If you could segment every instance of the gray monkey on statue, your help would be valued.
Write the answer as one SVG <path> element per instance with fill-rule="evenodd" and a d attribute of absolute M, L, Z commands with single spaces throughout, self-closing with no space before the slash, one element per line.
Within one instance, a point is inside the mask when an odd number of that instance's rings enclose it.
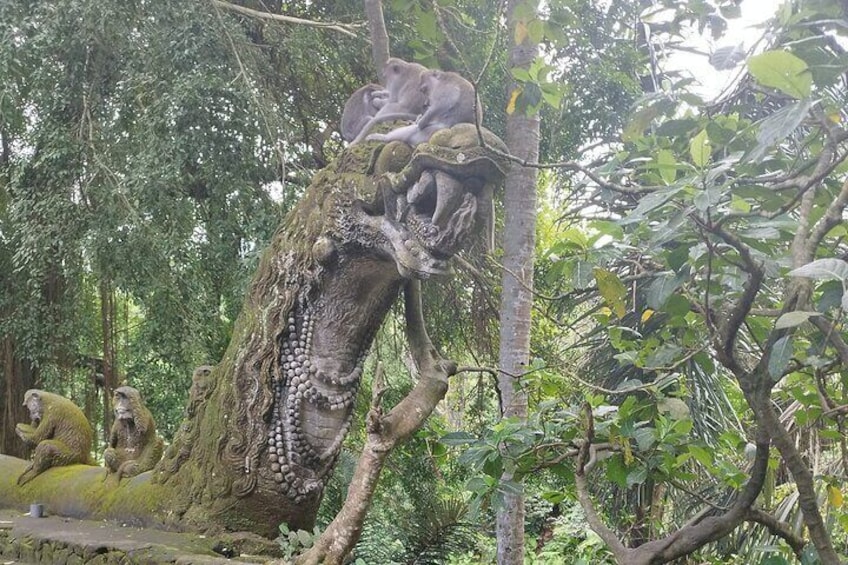
<path fill-rule="evenodd" d="M 386 121 L 395 120 L 414 120 L 424 112 L 426 96 L 420 89 L 421 84 L 420 77 L 427 71 L 426 67 L 416 63 L 407 62 L 397 58 L 389 58 L 381 71 L 381 78 L 385 85 L 385 90 L 388 95 L 381 93 L 377 94 L 378 104 L 382 103 L 382 99 L 387 98 L 381 108 L 371 117 L 354 138 L 352 144 L 361 141 L 376 124 Z"/>
<path fill-rule="evenodd" d="M 386 142 L 398 140 L 414 146 L 429 140 L 433 133 L 460 123 L 475 123 L 482 122 L 482 110 L 473 85 L 459 74 L 437 70 L 430 70 L 422 73 L 419 89 L 426 97 L 426 109 L 414 124 L 397 128 L 385 134 L 371 134 L 366 139 Z"/>
<path fill-rule="evenodd" d="M 356 90 L 345 103 L 341 117 L 340 128 L 343 139 L 351 143 L 369 122 L 388 101 L 389 92 L 380 85 L 376 84 L 368 84 Z"/>

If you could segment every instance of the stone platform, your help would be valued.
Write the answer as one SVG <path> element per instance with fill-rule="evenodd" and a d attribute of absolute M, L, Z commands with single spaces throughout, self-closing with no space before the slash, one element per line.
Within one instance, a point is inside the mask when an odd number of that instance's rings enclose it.
<path fill-rule="evenodd" d="M 223 557 L 232 553 L 227 542 L 198 535 L 122 526 L 114 523 L 79 520 L 53 516 L 37 518 L 11 510 L 0 510 L 0 565 L 45 563 L 59 565 L 80 565 L 84 564 L 103 565 L 155 565 L 162 564 L 207 565 L 271 563 L 271 557 L 241 555 L 236 560 Z"/>

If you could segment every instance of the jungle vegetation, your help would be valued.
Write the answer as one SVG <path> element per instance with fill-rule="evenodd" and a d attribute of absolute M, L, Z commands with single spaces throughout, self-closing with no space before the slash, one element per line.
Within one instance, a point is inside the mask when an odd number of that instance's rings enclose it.
<path fill-rule="evenodd" d="M 393 56 L 463 73 L 478 86 L 487 127 L 506 140 L 515 115 L 539 122 L 538 158 L 531 157 L 535 185 L 532 272 L 528 357 L 520 371 L 499 366 L 507 231 L 500 230 L 491 255 L 462 256 L 452 279 L 425 282 L 424 316 L 434 345 L 462 366 L 436 414 L 388 460 L 354 556 L 363 563 L 476 563 L 496 561 L 495 517 L 506 500 L 523 499 L 524 563 L 680 562 L 729 564 L 838 563 L 848 556 L 848 507 L 842 502 L 848 476 L 848 333 L 848 253 L 845 208 L 848 204 L 848 42 L 848 5 L 844 2 L 787 0 L 740 44 L 725 32 L 741 15 L 740 1 L 619 0 L 481 3 L 463 0 L 384 0 L 382 7 Z M 13 426 L 27 417 L 21 402 L 26 389 L 39 387 L 73 398 L 98 430 L 97 456 L 111 417 L 110 391 L 124 383 L 140 390 L 167 440 L 180 424 L 194 367 L 221 359 L 261 250 L 316 173 L 340 152 L 339 114 L 349 93 L 376 78 L 362 1 L 10 0 L 0 3 L 0 269 L 0 453 L 26 457 Z M 356 420 L 321 508 L 318 531 L 340 510 L 359 449 L 377 367 L 387 386 L 383 402 L 394 404 L 414 385 L 407 368 L 401 307 L 379 333 L 368 362 Z M 709 92 L 679 57 L 682 52 L 704 63 L 725 88 Z M 290 556 L 311 545 L 316 532 L 291 532 L 283 525 L 279 542 Z M 526 403 L 526 413 L 502 417 L 503 388 L 510 379 Z M 512 65 L 507 53 L 523 41 L 536 46 L 536 55 L 524 66 Z M 334 24 L 317 27 L 268 15 Z M 704 38 L 709 50 L 692 49 L 692 37 Z M 509 205 L 500 194 L 499 223 Z"/>

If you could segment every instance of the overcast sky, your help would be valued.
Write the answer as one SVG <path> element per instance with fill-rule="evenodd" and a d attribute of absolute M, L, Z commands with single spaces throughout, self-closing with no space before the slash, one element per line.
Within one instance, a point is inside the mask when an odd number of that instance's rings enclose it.
<path fill-rule="evenodd" d="M 783 0 L 744 0 L 741 6 L 743 15 L 739 18 L 728 20 L 728 31 L 717 42 L 713 42 L 708 30 L 703 36 L 693 35 L 688 44 L 699 51 L 709 54 L 721 47 L 743 44 L 747 51 L 763 36 L 764 29 L 758 25 L 773 17 Z M 673 69 L 681 69 L 695 78 L 702 86 L 698 93 L 708 98 L 715 98 L 733 81 L 742 68 L 741 64 L 732 70 L 718 71 L 709 62 L 708 57 L 682 52 L 671 57 L 669 62 Z"/>

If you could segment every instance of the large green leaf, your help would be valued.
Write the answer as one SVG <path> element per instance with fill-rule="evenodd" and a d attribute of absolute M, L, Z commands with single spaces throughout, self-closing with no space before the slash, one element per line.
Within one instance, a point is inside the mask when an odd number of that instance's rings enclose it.
<path fill-rule="evenodd" d="M 747 156 L 747 160 L 757 161 L 772 147 L 782 141 L 794 131 L 802 122 L 807 115 L 812 103 L 811 99 L 805 98 L 780 109 L 761 121 L 757 133 L 758 144 L 753 148 Z"/>
<path fill-rule="evenodd" d="M 779 317 L 775 325 L 775 329 L 784 329 L 797 326 L 807 321 L 811 317 L 822 315 L 818 312 L 800 311 L 792 311 L 784 314 Z"/>
<path fill-rule="evenodd" d="M 692 161 L 697 167 L 702 168 L 709 162 L 712 151 L 711 143 L 708 136 L 706 129 L 704 129 L 693 138 L 691 139 L 689 148 Z"/>
<path fill-rule="evenodd" d="M 769 374 L 774 381 L 779 380 L 783 375 L 784 370 L 788 365 L 793 353 L 793 337 L 788 335 L 781 338 L 775 343 L 770 352 L 768 367 Z"/>
<path fill-rule="evenodd" d="M 627 294 L 627 289 L 615 273 L 601 268 L 595 268 L 594 272 L 600 293 L 611 310 L 620 318 L 624 317 L 626 310 L 625 302 Z"/>
<path fill-rule="evenodd" d="M 800 99 L 810 96 L 812 84 L 812 75 L 806 63 L 801 59 L 791 53 L 784 51 L 773 50 L 765 52 L 750 58 L 748 62 L 748 70 L 760 84 L 777 89 L 792 97 Z"/>
<path fill-rule="evenodd" d="M 648 290 L 647 301 L 648 306 L 654 310 L 658 310 L 662 309 L 668 299 L 681 284 L 681 280 L 673 273 L 660 273 L 651 284 Z"/>
<path fill-rule="evenodd" d="M 810 278 L 816 280 L 827 280 L 834 279 L 844 281 L 848 281 L 848 262 L 841 259 L 831 258 L 826 258 L 813 261 L 789 272 L 789 276 Z"/>
<path fill-rule="evenodd" d="M 675 158 L 674 153 L 666 149 L 663 149 L 658 152 L 656 160 L 658 170 L 661 178 L 667 184 L 671 184 L 676 180 L 677 168 L 677 162 Z"/>

